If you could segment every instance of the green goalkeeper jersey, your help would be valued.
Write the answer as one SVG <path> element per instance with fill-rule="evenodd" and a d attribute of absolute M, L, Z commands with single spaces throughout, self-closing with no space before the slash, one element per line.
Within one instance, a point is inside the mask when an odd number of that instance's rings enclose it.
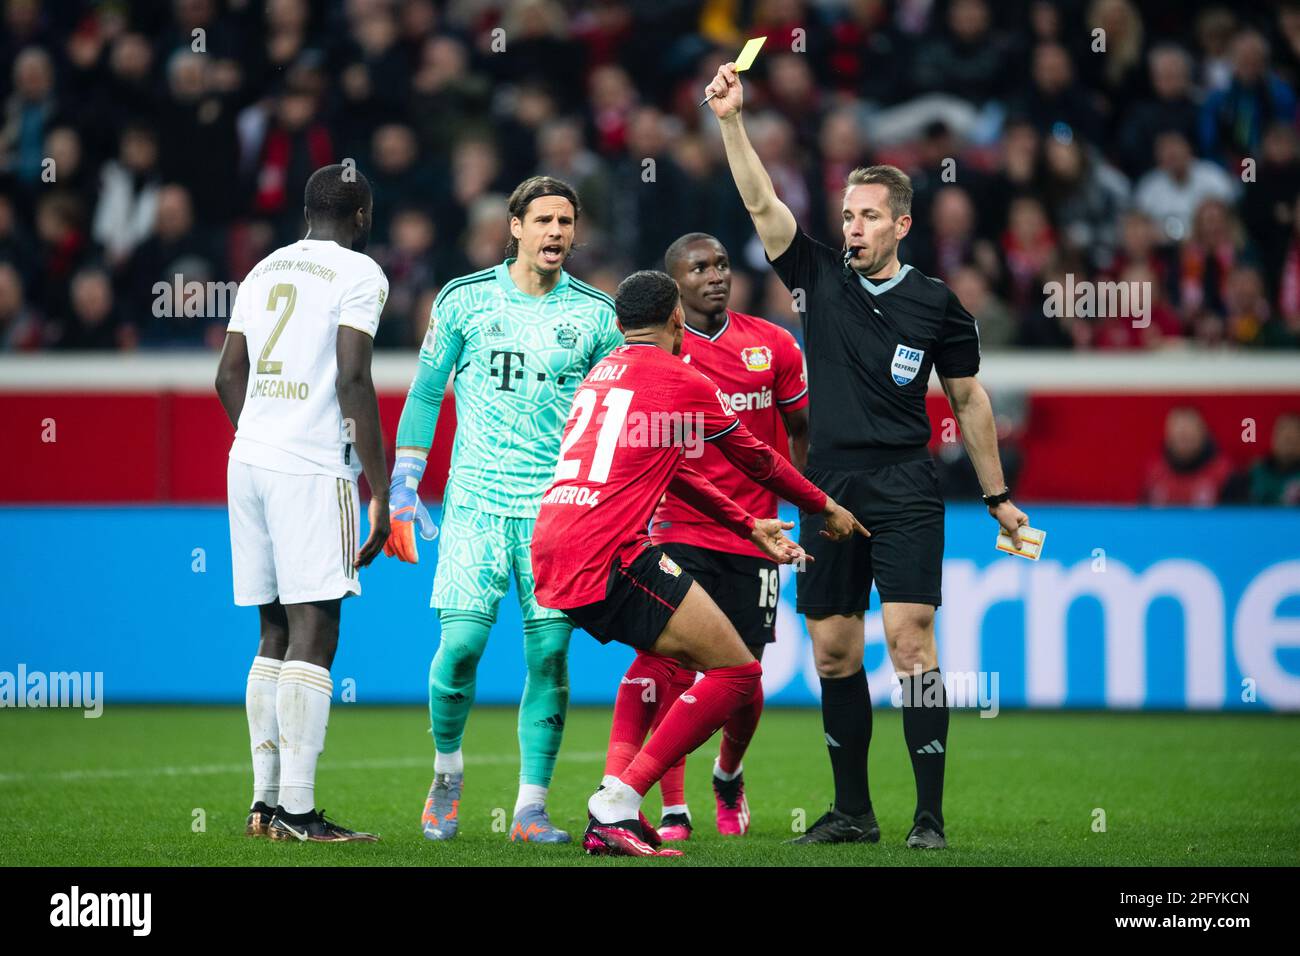
<path fill-rule="evenodd" d="M 430 447 L 446 382 L 454 372 L 453 386 L 458 420 L 446 493 L 460 504 L 493 514 L 517 517 L 536 517 L 542 494 L 553 479 L 563 431 L 576 389 L 593 366 L 622 342 L 611 297 L 563 272 L 556 286 L 540 298 L 523 293 L 507 271 L 513 258 L 498 265 L 448 282 L 436 299 L 419 356 L 419 367 L 408 394 L 399 423 L 397 446 Z"/>

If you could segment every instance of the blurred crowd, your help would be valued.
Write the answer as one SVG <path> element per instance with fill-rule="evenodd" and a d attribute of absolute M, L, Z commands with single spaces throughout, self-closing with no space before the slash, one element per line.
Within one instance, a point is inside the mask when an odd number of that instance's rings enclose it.
<path fill-rule="evenodd" d="M 3 0 L 0 77 L 0 350 L 217 346 L 227 314 L 184 284 L 237 280 L 269 250 L 302 235 L 302 186 L 315 167 L 352 157 L 376 190 L 372 253 L 392 283 L 378 345 L 409 348 L 420 341 L 435 291 L 451 277 L 501 261 L 508 236 L 504 197 L 520 179 L 539 171 L 571 181 L 584 201 L 572 271 L 610 291 L 630 269 L 659 265 L 665 247 L 683 231 L 708 230 L 726 243 L 737 270 L 732 305 L 796 327 L 789 296 L 767 267 L 726 169 L 712 113 L 697 106 L 707 79 L 751 35 L 769 39 L 746 83 L 747 129 L 779 192 L 808 233 L 838 246 L 843 176 L 857 164 L 894 162 L 914 178 L 914 224 L 901 257 L 949 284 L 979 320 L 984 348 L 1132 349 L 1176 346 L 1290 348 L 1300 345 L 1300 169 L 1296 93 L 1300 86 L 1300 0 L 1245 4 L 1180 0 L 437 0 L 164 0 Z M 1148 323 L 1045 309 L 1044 286 L 1065 278 L 1149 284 Z"/>
<path fill-rule="evenodd" d="M 1202 414 L 1194 406 L 1172 408 L 1166 417 L 1164 440 L 1159 455 L 1148 464 L 1142 495 L 1143 502 L 1156 506 L 1180 506 L 1203 507 L 1219 504 L 1247 504 L 1300 506 L 1300 414 L 1289 412 L 1277 416 L 1272 429 L 1267 452 L 1244 469 L 1235 469 L 1215 441 Z"/>

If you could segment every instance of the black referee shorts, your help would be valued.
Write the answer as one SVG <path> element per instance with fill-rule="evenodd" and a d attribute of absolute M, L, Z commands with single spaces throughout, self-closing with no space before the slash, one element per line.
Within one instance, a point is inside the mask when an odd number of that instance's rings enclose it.
<path fill-rule="evenodd" d="M 735 554 L 683 543 L 666 542 L 659 546 L 701 585 L 731 622 L 746 645 L 751 647 L 775 642 L 775 626 L 780 590 L 779 568 L 774 562 L 760 557 Z"/>
<path fill-rule="evenodd" d="M 837 544 L 818 534 L 825 526 L 823 515 L 801 515 L 799 543 L 813 559 L 797 576 L 797 611 L 813 617 L 862 613 L 869 608 L 869 592 L 874 580 L 882 601 L 940 605 L 944 532 L 944 505 L 933 460 L 926 459 L 851 471 L 808 467 L 805 476 L 844 507 L 849 509 L 871 533 L 870 539 L 858 535 Z"/>

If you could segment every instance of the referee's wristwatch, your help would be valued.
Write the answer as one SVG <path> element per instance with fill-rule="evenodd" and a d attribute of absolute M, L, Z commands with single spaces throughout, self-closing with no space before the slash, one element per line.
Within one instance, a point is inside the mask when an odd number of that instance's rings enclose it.
<path fill-rule="evenodd" d="M 1005 487 L 1001 492 L 991 495 L 983 495 L 982 499 L 987 508 L 991 509 L 1011 499 L 1010 489 Z"/>

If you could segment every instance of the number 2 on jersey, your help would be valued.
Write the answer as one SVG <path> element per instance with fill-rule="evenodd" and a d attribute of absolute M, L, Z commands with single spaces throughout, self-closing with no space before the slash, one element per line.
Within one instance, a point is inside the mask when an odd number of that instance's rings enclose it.
<path fill-rule="evenodd" d="M 602 404 L 605 410 L 587 479 L 595 483 L 603 483 L 608 479 L 614 452 L 627 417 L 633 391 L 628 389 L 613 388 L 608 391 Z M 566 459 L 565 454 L 579 439 L 589 424 L 596 405 L 596 392 L 588 388 L 579 390 L 575 397 L 574 406 L 578 414 L 574 427 L 562 444 L 556 471 L 556 480 L 571 479 L 577 477 L 581 469 L 581 461 L 577 459 Z"/>
<path fill-rule="evenodd" d="M 275 375 L 282 374 L 282 361 L 272 361 L 269 357 L 280 336 L 294 311 L 297 296 L 296 287 L 290 283 L 279 283 L 272 287 L 268 296 L 267 311 L 274 311 L 280 299 L 288 299 L 284 310 L 261 351 L 257 366 L 257 373 Z"/>

